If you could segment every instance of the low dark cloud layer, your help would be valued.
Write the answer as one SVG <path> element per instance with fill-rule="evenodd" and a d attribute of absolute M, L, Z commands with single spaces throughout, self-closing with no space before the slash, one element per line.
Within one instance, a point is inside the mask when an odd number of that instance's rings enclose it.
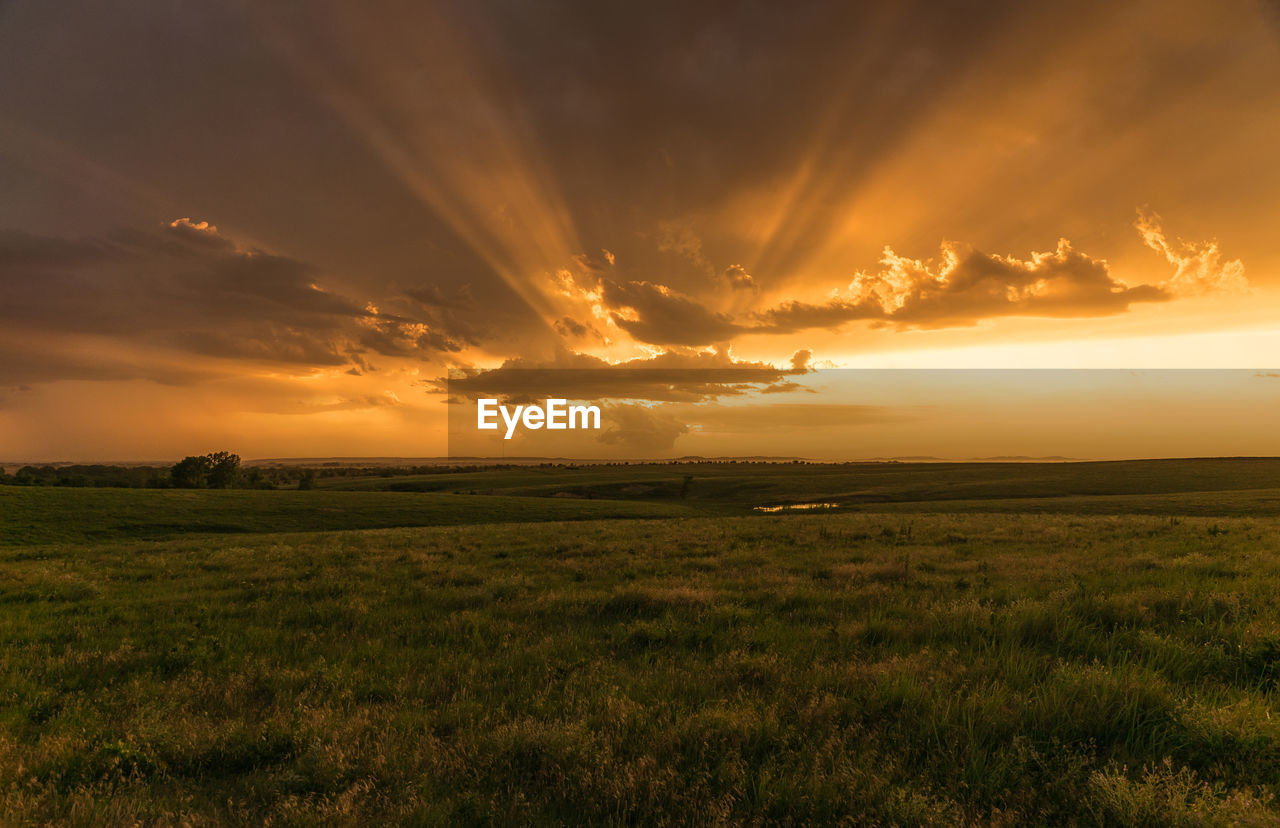
<path fill-rule="evenodd" d="M 207 223 L 182 218 L 151 231 L 121 230 L 103 238 L 67 239 L 12 232 L 0 233 L 0 323 L 10 334 L 23 331 L 71 349 L 76 338 L 91 337 L 108 351 L 148 346 L 215 358 L 309 366 L 353 366 L 362 371 L 371 367 L 362 354 L 422 358 L 461 349 L 457 338 L 419 318 L 379 312 L 377 308 L 324 287 L 325 275 L 304 262 L 238 244 Z M 122 362 L 102 353 L 43 360 L 49 372 L 39 378 L 121 378 Z"/>
<path fill-rule="evenodd" d="M 836 329 L 850 322 L 861 320 L 884 319 L 887 314 L 879 303 L 870 299 L 858 301 L 837 298 L 820 304 L 797 301 L 789 301 L 757 314 L 755 331 L 784 334 L 817 328 Z"/>
<path fill-rule="evenodd" d="M 437 393 L 447 393 L 454 401 L 494 396 L 508 402 L 521 403 L 552 397 L 591 401 L 611 400 L 696 403 L 723 397 L 741 396 L 776 384 L 788 377 L 809 373 L 807 352 L 798 353 L 789 367 L 779 368 L 767 363 L 735 360 L 724 352 L 700 352 L 675 350 L 650 358 L 611 364 L 595 357 L 568 352 L 551 365 L 512 358 L 496 369 L 457 370 L 448 377 L 432 381 L 428 388 Z"/>

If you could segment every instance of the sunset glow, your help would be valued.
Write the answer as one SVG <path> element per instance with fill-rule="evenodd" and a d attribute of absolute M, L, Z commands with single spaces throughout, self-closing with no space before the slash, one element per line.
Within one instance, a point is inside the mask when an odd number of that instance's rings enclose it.
<path fill-rule="evenodd" d="M 12 3 L 0 16 L 0 461 L 162 459 L 230 444 L 247 456 L 444 455 L 445 407 L 436 383 L 449 372 L 513 365 L 593 368 L 639 360 L 669 366 L 788 365 L 800 351 L 817 368 L 1274 368 L 1280 340 L 1276 193 L 1280 190 L 1280 21 L 1264 2 L 951 5 L 801 3 L 714 12 L 673 5 L 665 12 L 596 6 L 379 2 L 374 10 L 329 0 L 295 13 L 253 4 L 201 4 L 158 17 L 127 6 L 86 5 L 71 24 L 49 4 Z"/>

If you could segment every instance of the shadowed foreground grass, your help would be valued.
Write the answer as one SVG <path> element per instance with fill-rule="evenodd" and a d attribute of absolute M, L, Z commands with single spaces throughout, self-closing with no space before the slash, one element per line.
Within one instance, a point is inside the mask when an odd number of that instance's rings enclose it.
<path fill-rule="evenodd" d="M 146 489 L 29 487 L 0 486 L 0 544 L 71 543 L 172 538 L 191 534 L 292 532 L 489 523 L 680 516 L 690 511 L 677 504 L 596 500 L 570 501 L 546 498 L 471 495 L 459 493 L 412 493 L 381 491 L 150 490 Z"/>
<path fill-rule="evenodd" d="M 1280 673 L 1280 521 L 1274 519 L 832 514 L 399 529 L 0 547 L 0 811 L 14 822 L 332 824 L 501 822 L 680 823 L 846 820 L 859 823 L 1273 824 L 1280 819 L 1280 719 L 1275 686 Z"/>

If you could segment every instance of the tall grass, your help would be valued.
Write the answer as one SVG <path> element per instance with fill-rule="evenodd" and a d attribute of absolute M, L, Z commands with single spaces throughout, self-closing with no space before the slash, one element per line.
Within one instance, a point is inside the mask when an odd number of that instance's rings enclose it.
<path fill-rule="evenodd" d="M 890 824 L 1273 824 L 1280 819 L 1280 718 L 1275 687 L 1280 676 L 1280 521 L 1273 519 L 964 515 L 837 514 L 447 527 L 16 545 L 0 549 L 0 810 L 13 822 L 84 824 L 677 823 L 848 822 Z"/>

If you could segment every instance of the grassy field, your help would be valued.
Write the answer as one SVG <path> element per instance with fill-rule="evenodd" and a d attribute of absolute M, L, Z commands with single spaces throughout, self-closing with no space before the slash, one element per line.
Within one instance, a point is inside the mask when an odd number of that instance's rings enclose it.
<path fill-rule="evenodd" d="M 0 488 L 0 813 L 9 824 L 311 824 L 732 823 L 1221 825 L 1280 823 L 1280 530 L 1272 465 L 1260 460 L 1120 468 L 1110 489 L 1095 468 L 937 467 L 933 485 L 920 470 L 886 468 L 881 494 L 896 485 L 896 500 L 853 502 L 819 513 L 751 514 L 751 506 L 869 491 L 871 472 L 852 467 L 749 467 L 735 478 L 718 467 L 611 467 L 604 469 L 481 472 L 442 491 L 187 492 Z M 654 483 L 694 477 L 683 498 Z M 595 498 L 547 497 L 579 486 Z"/>
<path fill-rule="evenodd" d="M 319 482 L 327 490 L 479 493 L 508 496 L 611 499 L 662 503 L 675 501 L 708 514 L 744 514 L 756 507 L 820 501 L 838 503 L 842 509 L 869 511 L 890 507 L 939 511 L 1055 511 L 1052 500 L 1076 498 L 1069 511 L 1077 511 L 1086 498 L 1104 498 L 1091 508 L 1107 513 L 1145 512 L 1141 499 L 1173 494 L 1181 504 L 1190 493 L 1201 493 L 1224 514 L 1237 513 L 1255 514 L 1259 498 L 1264 498 L 1270 514 L 1280 514 L 1280 458 L 1210 459 L 1071 463 L 991 463 L 685 464 L 587 465 L 574 468 L 529 466 L 462 473 L 387 477 L 327 478 Z M 1248 492 L 1246 507 L 1234 503 L 1234 492 Z M 1118 512 L 1106 506 L 1108 497 L 1117 504 Z M 1155 508 L 1167 508 L 1157 498 Z"/>
<path fill-rule="evenodd" d="M 214 490 L 81 489 L 48 487 L 0 487 L 0 544 L 77 543 L 124 539 L 162 539 L 192 534 L 321 531 L 417 526 L 680 516 L 690 510 L 671 503 L 608 501 L 572 501 L 545 498 L 402 493 L 385 491 L 355 492 Z"/>

